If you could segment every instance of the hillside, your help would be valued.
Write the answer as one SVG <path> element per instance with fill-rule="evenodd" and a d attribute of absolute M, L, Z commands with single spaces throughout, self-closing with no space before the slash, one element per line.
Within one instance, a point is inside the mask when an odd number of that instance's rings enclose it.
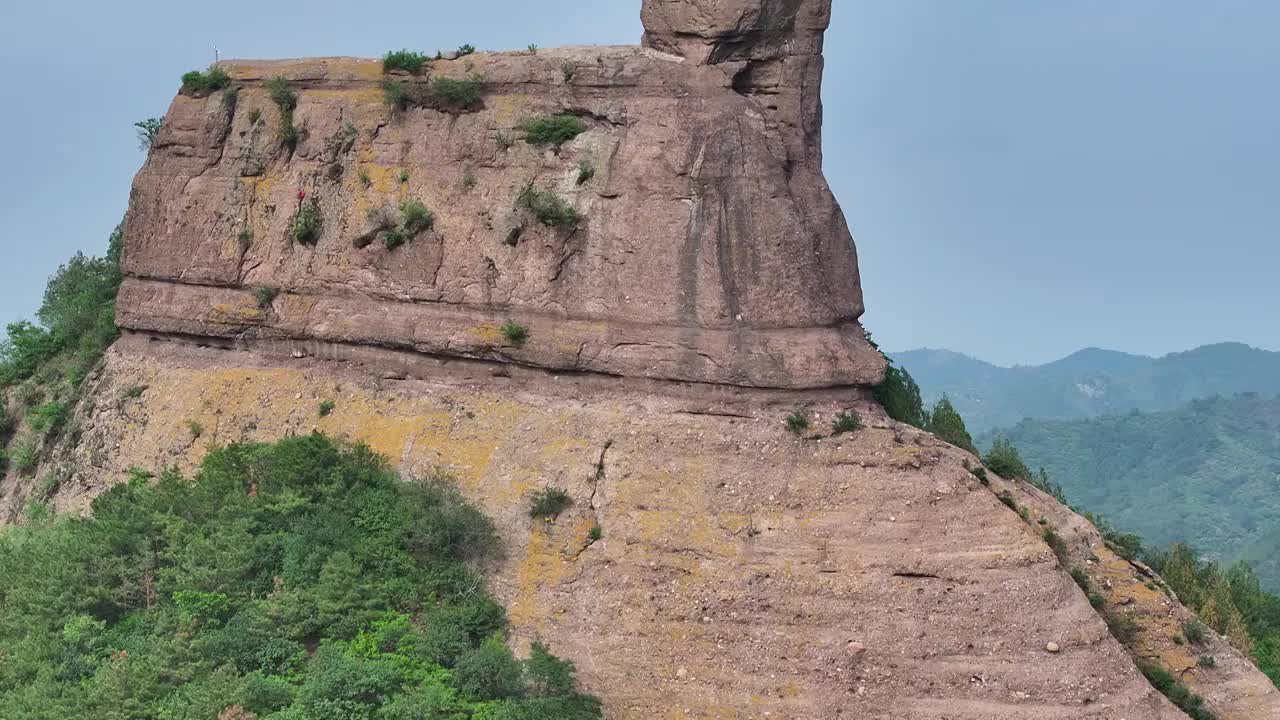
<path fill-rule="evenodd" d="M 928 403 L 946 393 L 974 432 L 980 433 L 996 428 L 1010 426 L 1026 418 L 1066 420 L 1124 413 L 1131 410 L 1154 411 L 1170 410 L 1197 398 L 1253 392 L 1269 395 L 1280 393 L 1280 353 L 1261 350 L 1238 343 L 1221 343 L 1154 358 L 1092 348 L 1080 351 L 1060 360 L 1040 366 L 999 367 L 952 351 L 925 349 L 894 353 L 890 356 L 916 378 Z"/>
<path fill-rule="evenodd" d="M 1119 527 L 1139 534 L 1150 544 L 1185 542 L 1224 562 L 1245 559 L 1254 565 L 1266 588 L 1280 589 L 1280 433 L 1280 398 L 1248 394 L 1229 398 L 1195 400 L 1175 410 L 1155 413 L 1133 413 L 1076 421 L 1025 420 L 1002 432 L 1020 449 L 1030 466 L 1044 466 L 1076 505 L 1104 515 Z M 992 436 L 986 435 L 978 443 L 988 444 Z"/>
<path fill-rule="evenodd" d="M 115 299 L 115 318 L 77 344 L 80 316 L 102 319 L 109 302 L 79 302 L 10 333 L 0 352 L 10 462 L 0 480 L 0 571 L 15 578 L 0 590 L 0 718 L 34 720 L 90 715 L 115 720 L 478 720 L 858 718 L 891 720 L 1275 720 L 1280 693 L 1241 645 L 1213 631 L 1179 635 L 1199 621 L 1155 572 L 1125 555 L 1095 525 L 1028 481 L 975 465 L 975 455 L 923 430 L 918 388 L 877 351 L 860 324 L 864 305 L 853 240 L 821 171 L 822 44 L 832 0 L 643 0 L 641 46 L 387 54 L 382 61 L 348 58 L 231 62 L 185 75 L 134 184 L 116 255 L 82 283 Z M 944 404 L 930 413 L 928 428 L 967 441 L 959 415 Z"/>

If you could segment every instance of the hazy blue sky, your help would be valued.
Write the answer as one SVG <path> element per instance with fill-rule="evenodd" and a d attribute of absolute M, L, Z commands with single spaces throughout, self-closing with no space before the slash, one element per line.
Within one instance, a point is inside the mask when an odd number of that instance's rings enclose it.
<path fill-rule="evenodd" d="M 857 237 L 868 307 L 866 323 L 885 348 L 946 347 L 1002 363 L 1042 362 L 1090 345 L 1155 355 L 1228 338 L 1280 350 L 1280 4 L 1270 0 L 1076 0 L 1067 3 L 1014 0 L 836 0 L 825 87 L 827 172 Z M 195 4 L 154 1 L 6 3 L 0 9 L 0 85 L 7 99 L 0 121 L 6 167 L 0 174 L 0 322 L 33 313 L 47 276 L 73 251 L 99 252 L 125 208 L 131 177 L 142 161 L 130 123 L 165 111 L 183 71 L 208 65 L 215 43 L 229 58 L 380 54 L 389 48 L 450 48 L 466 42 L 490 49 L 637 41 L 639 0 L 474 0 L 465 3 L 381 0 L 374 9 L 353 2 L 223 2 Z"/>

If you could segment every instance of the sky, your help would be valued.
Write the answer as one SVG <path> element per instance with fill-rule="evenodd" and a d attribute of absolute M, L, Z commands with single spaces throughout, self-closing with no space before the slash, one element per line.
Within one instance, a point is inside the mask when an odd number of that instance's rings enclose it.
<path fill-rule="evenodd" d="M 824 87 L 825 170 L 857 239 L 870 330 L 885 349 L 948 348 L 1001 364 L 1041 364 L 1090 345 L 1154 356 L 1229 339 L 1280 351 L 1280 42 L 1280 4 L 1269 0 L 1076 0 L 1067 4 L 1018 0 L 835 0 Z M 164 113 L 184 71 L 209 65 L 215 44 L 226 57 L 379 56 L 393 47 L 431 50 L 469 43 L 486 50 L 638 42 L 640 0 L 474 0 L 466 3 L 381 0 L 372 12 L 363 4 L 317 0 L 308 3 L 232 0 L 196 5 L 157 0 L 69 1 L 57 3 L 4 2 L 0 8 L 0 85 L 7 97 L 0 124 L 5 171 L 0 173 L 0 323 L 32 316 L 48 276 L 73 252 L 100 253 L 126 207 L 131 179 L 143 160 L 131 123 Z"/>

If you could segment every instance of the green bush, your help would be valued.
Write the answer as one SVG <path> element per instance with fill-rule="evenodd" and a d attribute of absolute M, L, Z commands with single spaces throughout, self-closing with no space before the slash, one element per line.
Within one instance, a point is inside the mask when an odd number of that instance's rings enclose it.
<path fill-rule="evenodd" d="M 332 414 L 336 408 L 336 404 L 333 400 L 327 399 L 321 402 L 319 406 L 319 413 L 320 417 L 326 417 Z"/>
<path fill-rule="evenodd" d="M 593 542 L 601 540 L 603 536 L 603 532 L 602 528 L 598 523 L 592 526 L 589 532 L 589 539 Z"/>
<path fill-rule="evenodd" d="M 810 428 L 810 421 L 806 412 L 801 409 L 796 409 L 786 417 L 785 424 L 788 430 L 794 434 L 801 435 Z"/>
<path fill-rule="evenodd" d="M 527 341 L 529 334 L 528 330 L 525 326 L 509 321 L 500 326 L 500 331 L 507 342 L 513 345 L 520 346 Z"/>
<path fill-rule="evenodd" d="M 152 117 L 133 123 L 136 130 L 139 148 L 145 151 L 150 149 L 163 126 L 163 119 Z"/>
<path fill-rule="evenodd" d="M 201 96 L 230 87 L 231 81 L 229 74 L 219 66 L 213 64 L 206 72 L 192 71 L 184 74 L 181 79 L 182 83 L 181 92 L 192 95 Z"/>
<path fill-rule="evenodd" d="M 533 145 L 549 145 L 560 146 L 586 131 L 586 127 L 579 118 L 571 114 L 556 114 L 539 116 L 525 120 L 520 127 L 526 134 L 525 141 Z"/>
<path fill-rule="evenodd" d="M 9 453 L 9 463 L 16 472 L 22 475 L 26 475 L 38 465 L 39 456 L 38 448 L 30 442 L 22 442 L 10 448 Z"/>
<path fill-rule="evenodd" d="M 441 77 L 437 77 L 432 82 L 431 89 L 432 95 L 443 108 L 460 111 L 473 110 L 480 106 L 484 84 L 480 78 L 472 77 L 462 80 Z"/>
<path fill-rule="evenodd" d="M 598 720 L 599 702 L 576 694 L 572 667 L 537 646 L 525 662 L 512 657 L 502 640 L 505 618 L 467 563 L 493 554 L 497 540 L 491 524 L 444 482 L 408 483 L 391 473 L 385 460 L 363 446 L 343 447 L 319 435 L 288 438 L 273 445 L 241 444 L 211 450 L 192 479 L 169 470 L 154 480 L 119 484 L 96 499 L 88 518 L 49 519 L 47 507 L 32 510 L 36 522 L 0 533 L 0 576 L 5 578 L 0 614 L 0 646 L 6 649 L 0 680 L 0 708 L 41 707 L 43 717 L 100 717 L 108 699 L 119 718 L 212 718 L 233 703 L 262 718 L 335 720 L 544 718 Z"/>
<path fill-rule="evenodd" d="M 1207 638 L 1207 627 L 1197 619 L 1193 619 L 1186 622 L 1182 625 L 1183 635 L 1187 641 L 1194 645 L 1203 645 Z"/>
<path fill-rule="evenodd" d="M 281 76 L 276 76 L 266 80 L 265 87 L 272 102 L 276 104 L 281 113 L 291 113 L 297 107 L 297 95 L 288 79 Z"/>
<path fill-rule="evenodd" d="M 855 432 L 862 428 L 862 423 L 861 418 L 855 410 L 850 409 L 842 412 L 833 420 L 832 427 L 832 436 L 838 436 L 845 433 Z"/>
<path fill-rule="evenodd" d="M 540 190 L 530 185 L 526 185 L 516 199 L 515 207 L 529 210 L 539 222 L 548 227 L 573 226 L 579 222 L 581 217 L 577 211 L 552 191 Z"/>
<path fill-rule="evenodd" d="M 277 288 L 263 286 L 255 289 L 254 294 L 257 304 L 260 309 L 266 309 L 271 307 L 279 292 Z"/>
<path fill-rule="evenodd" d="M 202 424 L 194 420 L 188 420 L 186 424 L 189 432 L 193 439 L 198 439 L 203 435 L 204 429 Z"/>
<path fill-rule="evenodd" d="M 402 70 L 414 75 L 420 75 L 427 63 L 429 58 L 424 54 L 406 50 L 388 52 L 383 58 L 382 67 L 384 74 L 397 70 Z"/>
<path fill-rule="evenodd" d="M 470 44 L 463 44 L 458 48 L 457 53 L 459 57 L 467 56 L 476 52 L 476 48 Z"/>
<path fill-rule="evenodd" d="M 63 402 L 53 401 L 40 406 L 28 413 L 27 421 L 32 430 L 42 436 L 59 431 L 67 419 L 70 408 Z"/>
<path fill-rule="evenodd" d="M 1044 540 L 1049 546 L 1058 560 L 1060 564 L 1066 565 L 1070 560 L 1068 547 L 1063 539 L 1056 532 L 1052 527 L 1045 527 L 1042 532 L 1042 536 Z"/>
<path fill-rule="evenodd" d="M 596 170 L 594 166 L 588 160 L 581 160 L 578 165 L 578 172 L 576 180 L 576 184 L 580 186 L 591 180 L 595 176 Z"/>
<path fill-rule="evenodd" d="M 1216 667 L 1216 659 L 1214 656 L 1204 655 L 1198 658 L 1197 662 L 1198 666 L 1205 668 L 1212 668 Z"/>
<path fill-rule="evenodd" d="M 1073 566 L 1070 571 L 1070 575 L 1077 585 L 1083 590 L 1088 592 L 1090 586 L 1090 582 L 1087 574 L 1085 570 L 1078 566 Z"/>
<path fill-rule="evenodd" d="M 555 487 L 546 487 L 534 493 L 530 503 L 530 516 L 535 519 L 543 519 L 552 520 L 557 517 L 573 503 L 572 498 L 562 489 Z"/>
<path fill-rule="evenodd" d="M 403 82 L 392 80 L 384 80 L 381 86 L 383 93 L 383 101 L 393 116 L 397 115 L 418 103 L 414 88 Z"/>
<path fill-rule="evenodd" d="M 1216 716 L 1203 706 L 1203 699 L 1190 691 L 1187 687 L 1166 670 L 1148 662 L 1144 661 L 1139 663 L 1139 668 L 1154 688 L 1163 694 L 1176 706 L 1188 715 L 1193 720 L 1216 720 Z"/>
<path fill-rule="evenodd" d="M 411 236 L 433 227 L 435 214 L 419 201 L 410 199 L 405 201 L 401 205 L 401 222 L 405 232 Z"/>
<path fill-rule="evenodd" d="M 926 426 L 929 417 L 924 409 L 919 387 L 911 376 L 905 369 L 891 365 L 887 368 L 884 381 L 873 388 L 874 396 L 892 419 L 921 428 Z"/>
<path fill-rule="evenodd" d="M 291 224 L 290 235 L 295 242 L 307 245 L 313 245 L 318 241 L 322 223 L 322 217 L 319 205 L 316 199 L 312 198 L 305 201 L 300 207 Z"/>
<path fill-rule="evenodd" d="M 983 462 L 986 467 L 1003 478 L 1030 480 L 1033 475 L 1023 460 L 1019 452 L 1008 439 L 1002 436 L 997 436 L 993 441 L 991 448 L 983 458 Z"/>

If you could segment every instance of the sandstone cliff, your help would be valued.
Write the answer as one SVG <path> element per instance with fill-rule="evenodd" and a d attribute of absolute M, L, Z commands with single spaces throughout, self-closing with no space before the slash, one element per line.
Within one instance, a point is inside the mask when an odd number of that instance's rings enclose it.
<path fill-rule="evenodd" d="M 340 58 L 227 64 L 239 92 L 177 97 L 131 196 L 118 319 L 127 335 L 111 350 L 75 414 L 80 436 L 46 464 L 73 467 L 53 499 L 60 510 L 78 510 L 131 467 L 194 466 L 212 444 L 320 431 L 368 443 L 412 477 L 443 469 L 498 522 L 508 553 L 490 577 L 508 605 L 519 644 L 540 637 L 577 663 L 586 689 L 603 697 L 610 718 L 1184 718 L 1135 668 L 1134 655 L 1174 668 L 1222 718 L 1278 718 L 1280 696 L 1247 660 L 1214 637 L 1218 668 L 1199 668 L 1167 639 L 1187 611 L 1132 565 L 1110 554 L 1090 524 L 1024 484 L 978 480 L 965 453 L 885 417 L 866 391 L 884 371 L 858 323 L 863 307 L 852 238 L 821 173 L 821 48 L 830 0 L 646 0 L 644 46 L 473 55 L 431 63 L 430 77 L 477 83 L 482 97 L 461 107 L 433 102 L 424 76 L 384 75 L 378 62 Z M 1112 612 L 1136 619 L 1141 631 L 1123 647 L 1065 570 L 1084 566 Z M 781 420 L 800 409 L 821 429 L 852 407 L 868 427 L 836 437 L 790 435 Z M 527 119 L 561 114 L 574 116 L 585 130 L 558 146 L 525 142 Z M 567 489 L 575 504 L 553 523 L 528 518 L 527 494 L 549 484 Z M 528 187 L 564 202 L 570 222 L 545 224 L 521 197 Z M 434 210 L 434 222 L 387 243 L 409 200 Z M 423 100 L 394 114 L 383 101 L 387 79 Z M 0 499 L 12 511 L 32 489 L 9 482 Z M 1046 526 L 1065 539 L 1061 560 L 1043 540 Z M 312 207 L 314 232 L 300 242 L 296 221 Z M 281 128 L 300 129 L 296 144 L 280 142 Z M 528 339 L 501 332 L 504 323 L 521 326 Z"/>
<path fill-rule="evenodd" d="M 480 358 L 560 370 L 763 387 L 805 388 L 875 383 L 884 367 L 857 324 L 863 310 L 853 239 L 821 173 L 820 122 L 821 32 L 829 3 L 810 2 L 801 25 L 790 12 L 743 18 L 739 34 L 707 39 L 712 50 L 694 53 L 681 4 L 653 3 L 645 7 L 649 46 L 690 56 L 634 47 L 599 47 L 476 55 L 431 63 L 429 75 L 383 74 L 379 62 L 347 59 L 227 63 L 239 93 L 177 97 L 134 188 L 126 228 L 125 283 L 119 298 L 119 323 L 127 329 L 227 339 L 246 344 L 315 341 L 339 357 L 355 344 L 413 349 L 427 358 Z M 407 93 L 428 93 L 440 78 L 479 85 L 483 96 L 475 103 L 392 112 L 383 102 L 385 80 Z M 394 250 L 374 238 L 405 201 L 420 202 L 434 213 L 433 224 Z M 572 206 L 575 220 L 549 226 L 516 205 L 528 187 Z M 522 126 L 532 119 L 568 115 L 585 130 L 563 144 L 539 144 Z M 296 218 L 314 204 L 319 229 L 304 243 L 289 236 Z M 264 81 L 284 77 L 296 94 L 296 108 L 273 102 Z M 495 329 L 509 320 L 529 329 L 528 343 L 503 344 Z M 270 304 L 260 304 L 250 291 L 261 286 L 282 291 Z M 292 149 L 278 138 L 280 128 L 297 127 L 300 139 Z M 695 14 L 718 27 L 727 18 Z"/>

